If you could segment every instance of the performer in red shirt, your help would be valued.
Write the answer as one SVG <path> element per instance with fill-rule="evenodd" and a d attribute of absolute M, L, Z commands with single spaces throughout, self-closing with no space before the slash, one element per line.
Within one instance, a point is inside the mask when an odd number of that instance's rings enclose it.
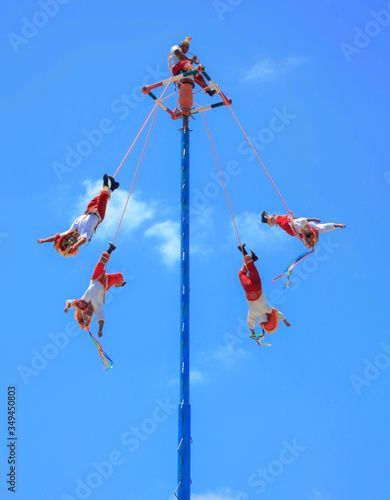
<path fill-rule="evenodd" d="M 245 244 L 238 246 L 239 251 L 244 254 L 244 264 L 239 273 L 239 277 L 241 284 L 245 291 L 246 297 L 249 307 L 247 319 L 248 325 L 251 332 L 251 337 L 256 339 L 255 329 L 256 316 L 260 326 L 269 333 L 274 333 L 278 328 L 278 319 L 282 320 L 287 327 L 291 326 L 282 313 L 268 304 L 262 289 L 261 279 L 254 262 L 258 260 L 258 256 L 251 250 L 251 255 L 248 254 L 245 248 Z"/>
<path fill-rule="evenodd" d="M 75 220 L 69 230 L 44 239 L 38 239 L 39 244 L 50 242 L 54 242 L 54 246 L 55 250 L 65 257 L 74 257 L 78 252 L 80 246 L 90 241 L 99 224 L 104 220 L 107 204 L 112 192 L 119 187 L 119 183 L 112 177 L 105 174 L 103 178 L 103 188 L 99 194 L 89 203 L 85 212 Z"/>
<path fill-rule="evenodd" d="M 296 218 L 289 215 L 270 215 L 264 210 L 261 215 L 261 223 L 267 223 L 271 227 L 276 225 L 280 227 L 285 231 L 292 236 L 297 236 L 302 238 L 307 247 L 313 247 L 318 241 L 320 233 L 334 230 L 336 228 L 345 228 L 345 224 L 326 223 L 320 224 L 322 220 L 314 218 Z"/>
<path fill-rule="evenodd" d="M 63 312 L 67 313 L 72 308 L 76 308 L 75 317 L 81 329 L 88 329 L 94 312 L 97 317 L 97 321 L 99 325 L 98 337 L 103 336 L 104 314 L 103 305 L 106 291 L 113 286 L 120 287 L 126 284 L 123 280 L 123 275 L 119 273 L 106 274 L 105 267 L 112 252 L 116 248 L 111 242 L 107 252 L 103 252 L 95 268 L 88 288 L 81 299 L 75 300 L 70 300 L 66 301 L 66 306 Z"/>

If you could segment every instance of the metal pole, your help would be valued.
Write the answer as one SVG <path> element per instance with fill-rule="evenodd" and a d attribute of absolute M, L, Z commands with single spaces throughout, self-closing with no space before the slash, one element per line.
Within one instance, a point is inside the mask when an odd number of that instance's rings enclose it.
<path fill-rule="evenodd" d="M 189 220 L 189 139 L 188 116 L 183 116 L 183 127 L 181 135 L 182 153 L 181 168 L 182 172 L 181 195 L 181 327 L 180 336 L 181 340 L 180 353 L 180 395 L 179 414 L 178 457 L 178 485 L 175 495 L 181 500 L 190 500 L 190 455 L 191 433 L 191 413 L 189 387 L 189 280 L 190 261 L 189 248 L 190 229 Z"/>

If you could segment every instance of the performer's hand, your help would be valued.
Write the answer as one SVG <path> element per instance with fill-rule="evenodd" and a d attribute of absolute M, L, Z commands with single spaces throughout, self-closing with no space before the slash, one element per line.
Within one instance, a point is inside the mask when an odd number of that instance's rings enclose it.
<path fill-rule="evenodd" d="M 99 338 L 103 336 L 103 334 L 102 330 L 99 330 L 98 332 L 98 336 Z"/>
<path fill-rule="evenodd" d="M 287 320 L 284 320 L 285 325 L 288 327 L 292 326 L 291 325 Z"/>
<path fill-rule="evenodd" d="M 314 219 L 313 218 L 314 222 L 320 223 L 321 221 L 321 219 Z"/>
<path fill-rule="evenodd" d="M 38 239 L 37 241 L 40 245 L 41 243 L 42 245 L 43 241 L 42 239 Z"/>
<path fill-rule="evenodd" d="M 70 308 L 70 304 L 68 300 L 66 303 L 66 307 L 64 308 L 64 312 L 66 313 L 68 312 Z"/>
<path fill-rule="evenodd" d="M 75 246 L 77 245 L 73 245 L 69 247 L 68 250 L 70 252 L 75 251 L 77 247 Z"/>

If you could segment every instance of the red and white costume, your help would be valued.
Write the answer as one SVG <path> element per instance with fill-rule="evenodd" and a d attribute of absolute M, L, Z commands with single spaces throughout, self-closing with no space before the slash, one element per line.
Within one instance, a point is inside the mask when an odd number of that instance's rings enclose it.
<path fill-rule="evenodd" d="M 63 236 L 72 231 L 78 231 L 79 235 L 76 241 L 82 238 L 86 238 L 86 242 L 90 241 L 97 227 L 104 219 L 106 211 L 107 203 L 110 198 L 111 192 L 104 189 L 98 195 L 90 201 L 85 212 L 75 220 L 69 230 L 62 233 L 58 236 Z"/>
<path fill-rule="evenodd" d="M 239 272 L 239 276 L 241 284 L 245 291 L 249 309 L 247 318 L 247 322 L 250 329 L 253 330 L 255 326 L 256 318 L 258 316 L 258 322 L 260 326 L 268 321 L 267 314 L 272 314 L 272 308 L 268 303 L 263 293 L 261 281 L 259 274 L 251 256 L 248 253 L 244 258 L 248 273 L 245 269 L 245 265 Z M 276 312 L 278 319 L 285 320 L 284 316 L 281 312 L 276 310 Z"/>
<path fill-rule="evenodd" d="M 110 257 L 109 253 L 103 252 L 101 257 L 94 270 L 89 287 L 88 288 L 81 299 L 77 300 L 68 300 L 71 308 L 76 307 L 83 311 L 87 309 L 89 304 L 93 306 L 93 311 L 97 317 L 97 321 L 104 320 L 105 316 L 104 315 L 103 305 L 106 291 L 118 282 L 123 281 L 123 275 L 120 273 L 107 274 L 104 269 Z"/>
<path fill-rule="evenodd" d="M 175 53 L 176 50 L 182 52 L 179 45 L 175 45 L 170 49 L 170 54 L 168 58 L 168 65 L 172 75 L 177 76 L 180 70 L 186 72 L 194 69 L 189 61 L 185 60 L 180 60 L 178 56 Z M 195 82 L 201 87 L 204 88 L 208 86 L 204 78 L 201 74 L 197 74 L 199 75 L 194 77 Z"/>
<path fill-rule="evenodd" d="M 298 218 L 292 220 L 296 231 L 301 235 L 302 235 L 306 226 L 310 226 L 315 232 L 320 233 L 331 231 L 335 229 L 334 223 L 327 223 L 323 224 L 312 222 L 308 222 L 306 218 Z M 275 224 L 280 227 L 285 231 L 292 236 L 296 236 L 293 228 L 291 222 L 291 217 L 288 215 L 268 216 L 268 223 L 272 228 Z"/>

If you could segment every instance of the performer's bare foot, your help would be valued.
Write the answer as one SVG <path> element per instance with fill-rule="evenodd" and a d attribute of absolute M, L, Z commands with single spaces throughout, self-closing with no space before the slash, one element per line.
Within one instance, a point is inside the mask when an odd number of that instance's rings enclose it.
<path fill-rule="evenodd" d="M 68 300 L 66 303 L 66 307 L 64 308 L 64 312 L 67 313 L 69 311 L 70 307 L 70 303 Z"/>
<path fill-rule="evenodd" d="M 344 228 L 346 228 L 346 225 L 344 224 L 334 224 L 335 227 Z"/>

